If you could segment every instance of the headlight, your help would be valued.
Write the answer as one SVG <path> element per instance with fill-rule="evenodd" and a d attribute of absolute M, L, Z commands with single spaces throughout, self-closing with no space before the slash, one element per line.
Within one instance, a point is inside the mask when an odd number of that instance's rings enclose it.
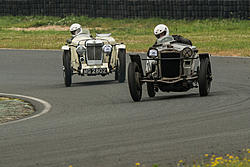
<path fill-rule="evenodd" d="M 182 52 L 183 56 L 186 58 L 188 58 L 192 56 L 193 54 L 193 50 L 192 49 L 187 47 L 188 48 L 184 48 Z"/>
<path fill-rule="evenodd" d="M 150 49 L 148 52 L 148 56 L 151 57 L 157 57 L 158 55 L 158 51 L 155 49 Z"/>
<path fill-rule="evenodd" d="M 108 44 L 109 45 L 104 45 L 103 48 L 102 48 L 104 53 L 111 53 L 112 51 L 112 46 Z"/>
<path fill-rule="evenodd" d="M 76 52 L 77 52 L 79 56 L 83 56 L 86 52 L 86 48 L 84 46 L 80 45 L 76 48 Z"/>

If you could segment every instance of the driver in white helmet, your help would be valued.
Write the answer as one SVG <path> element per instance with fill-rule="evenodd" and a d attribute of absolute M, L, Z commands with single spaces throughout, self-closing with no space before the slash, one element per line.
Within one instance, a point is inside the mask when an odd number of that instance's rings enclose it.
<path fill-rule="evenodd" d="M 154 33 L 157 39 L 160 39 L 164 37 L 169 36 L 169 30 L 167 26 L 163 24 L 160 24 L 156 26 L 154 30 Z"/>
<path fill-rule="evenodd" d="M 70 31 L 72 35 L 72 37 L 74 37 L 82 33 L 82 28 L 80 24 L 76 23 L 72 24 L 70 27 Z"/>
<path fill-rule="evenodd" d="M 181 43 L 188 44 L 188 45 L 192 45 L 192 42 L 190 40 L 183 37 L 179 35 L 174 35 L 170 36 L 169 34 L 169 30 L 167 26 L 163 24 L 161 24 L 157 25 L 154 29 L 154 35 L 156 36 L 157 40 L 155 44 L 160 44 L 165 42 L 174 41 Z"/>
<path fill-rule="evenodd" d="M 73 41 L 73 40 L 75 37 L 79 37 L 81 34 L 86 36 L 86 35 L 90 37 L 92 37 L 88 29 L 82 29 L 81 25 L 77 23 L 75 23 L 71 25 L 69 31 L 70 29 L 71 35 L 72 33 L 72 38 L 65 41 L 69 44 Z"/>

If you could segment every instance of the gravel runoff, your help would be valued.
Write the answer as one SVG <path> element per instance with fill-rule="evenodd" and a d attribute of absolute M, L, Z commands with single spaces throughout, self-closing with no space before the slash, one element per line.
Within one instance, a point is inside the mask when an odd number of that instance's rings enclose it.
<path fill-rule="evenodd" d="M 1 97 L 0 95 L 0 123 L 4 123 L 6 122 L 20 119 L 32 114 L 35 111 L 33 106 L 31 104 L 20 99 L 15 98 Z"/>

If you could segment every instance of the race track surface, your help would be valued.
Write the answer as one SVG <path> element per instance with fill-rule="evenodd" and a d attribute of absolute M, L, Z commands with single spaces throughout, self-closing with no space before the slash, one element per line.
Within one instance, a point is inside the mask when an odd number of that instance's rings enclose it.
<path fill-rule="evenodd" d="M 120 84 L 114 81 L 114 74 L 104 77 L 74 77 L 72 87 L 66 88 L 63 82 L 61 51 L 0 50 L 0 92 L 30 96 L 45 100 L 52 105 L 51 111 L 46 114 L 36 118 L 12 124 L 0 125 L 0 167 L 67 167 L 71 165 L 75 167 L 133 167 L 137 161 L 149 167 L 156 163 L 162 166 L 176 166 L 176 162 L 181 159 L 193 160 L 206 154 L 216 153 L 220 154 L 236 152 L 250 146 L 250 59 L 234 58 L 212 57 L 212 65 L 214 77 L 210 95 L 206 97 L 200 97 L 196 88 L 184 93 L 158 93 L 155 98 L 148 98 L 144 87 L 142 102 L 137 103 L 133 102 L 130 96 L 127 82 Z"/>

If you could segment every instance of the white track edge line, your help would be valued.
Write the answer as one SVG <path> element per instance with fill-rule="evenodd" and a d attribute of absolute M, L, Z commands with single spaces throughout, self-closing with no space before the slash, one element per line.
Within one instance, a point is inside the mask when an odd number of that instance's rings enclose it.
<path fill-rule="evenodd" d="M 40 113 L 39 111 L 39 113 L 29 117 L 18 119 L 20 120 L 15 120 L 8 122 L 4 123 L 0 123 L 0 126 L 3 125 L 11 124 L 27 120 L 35 118 L 40 116 L 50 111 L 51 107 L 52 107 L 51 104 L 41 99 L 29 96 L 20 95 L 18 94 L 14 94 L 0 93 L 0 95 L 7 96 L 20 97 L 30 99 L 38 102 L 42 104 L 43 104 L 44 107 Z"/>

